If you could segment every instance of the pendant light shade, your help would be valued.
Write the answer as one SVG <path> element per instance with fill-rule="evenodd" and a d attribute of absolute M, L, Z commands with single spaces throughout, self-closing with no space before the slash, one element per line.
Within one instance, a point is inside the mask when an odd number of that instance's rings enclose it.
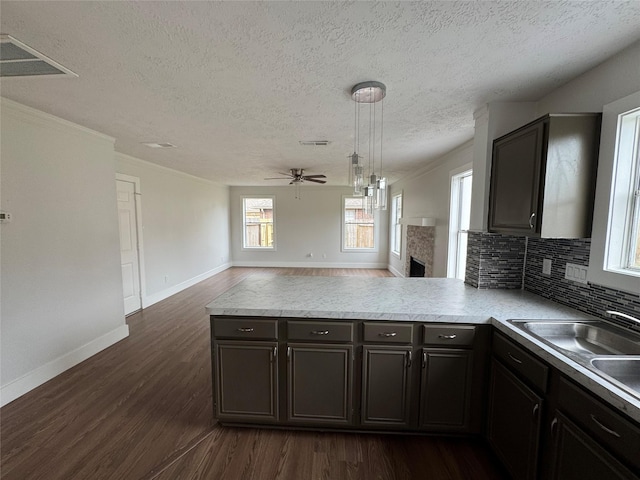
<path fill-rule="evenodd" d="M 386 180 L 382 174 L 383 115 L 383 100 L 386 95 L 386 86 L 380 82 L 374 81 L 369 81 L 356 84 L 352 89 L 351 95 L 355 105 L 354 124 L 354 152 L 349 158 L 349 180 L 354 189 L 354 195 L 358 196 L 363 195 L 365 199 L 365 210 L 370 211 L 374 209 L 387 209 L 387 201 Z M 364 104 L 366 124 L 364 140 L 361 136 L 361 108 Z M 360 155 L 361 143 L 366 143 L 366 156 Z M 380 102 L 380 108 L 375 107 Z M 377 175 L 375 169 L 379 168 Z M 366 162 L 360 161 L 366 158 Z"/>

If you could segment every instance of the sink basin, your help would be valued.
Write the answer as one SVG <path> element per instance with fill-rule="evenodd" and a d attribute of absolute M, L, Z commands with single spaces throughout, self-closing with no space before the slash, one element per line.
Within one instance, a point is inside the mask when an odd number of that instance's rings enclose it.
<path fill-rule="evenodd" d="M 636 393 L 636 395 L 640 394 L 640 357 L 632 358 L 617 358 L 595 358 L 591 360 L 591 364 L 595 369 L 608 376 L 632 390 Z"/>
<path fill-rule="evenodd" d="M 640 336 L 611 326 L 604 322 L 594 321 L 524 321 L 515 323 L 521 328 L 546 342 L 564 350 L 583 355 L 640 355 Z"/>

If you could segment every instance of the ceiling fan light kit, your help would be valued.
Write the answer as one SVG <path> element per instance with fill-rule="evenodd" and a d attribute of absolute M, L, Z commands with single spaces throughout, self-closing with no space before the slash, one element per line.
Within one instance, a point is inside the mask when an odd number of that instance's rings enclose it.
<path fill-rule="evenodd" d="M 376 209 L 387 210 L 387 183 L 382 174 L 383 113 L 383 100 L 386 95 L 386 87 L 383 83 L 375 81 L 357 83 L 351 90 L 351 95 L 355 105 L 354 124 L 354 151 L 349 157 L 349 183 L 354 189 L 354 196 L 364 196 L 364 211 L 369 213 Z M 366 136 L 367 154 L 367 166 L 360 162 L 363 157 L 359 153 L 361 140 L 360 129 L 361 104 L 367 104 L 369 117 L 368 132 Z M 381 104 L 380 115 L 377 115 L 376 103 Z M 377 159 L 379 163 L 379 176 L 375 172 Z M 378 159 L 376 157 L 376 148 L 379 140 L 379 144 Z M 365 179 L 365 167 L 368 174 Z"/>

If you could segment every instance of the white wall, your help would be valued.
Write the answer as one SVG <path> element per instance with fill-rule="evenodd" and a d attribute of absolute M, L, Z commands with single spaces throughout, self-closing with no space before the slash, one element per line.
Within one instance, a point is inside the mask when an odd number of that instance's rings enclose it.
<path fill-rule="evenodd" d="M 209 181 L 150 163 L 117 152 L 116 157 L 116 172 L 140 178 L 143 234 L 144 269 L 146 288 L 143 294 L 143 308 L 182 290 L 230 266 L 229 237 L 229 188 Z"/>
<path fill-rule="evenodd" d="M 384 210 L 377 220 L 377 251 L 348 253 L 341 251 L 342 197 L 353 192 L 349 187 L 319 186 L 301 186 L 301 199 L 295 199 L 295 189 L 292 185 L 267 187 L 230 187 L 231 225 L 231 250 L 234 265 L 245 266 L 322 267 L 350 268 L 386 268 L 388 253 L 388 212 Z M 276 251 L 251 251 L 242 249 L 242 195 L 275 195 L 276 235 Z"/>
<path fill-rule="evenodd" d="M 391 196 L 401 191 L 403 195 L 403 217 L 436 217 L 433 277 L 446 277 L 448 245 L 450 194 L 450 175 L 452 171 L 471 163 L 473 159 L 473 142 L 469 141 L 430 164 L 422 172 L 418 172 L 410 177 L 400 180 L 391 185 Z M 404 275 L 406 258 L 406 235 L 407 227 L 403 225 L 401 257 L 389 254 L 389 268 L 395 275 Z"/>
<path fill-rule="evenodd" d="M 115 186 L 114 177 L 113 140 L 107 137 L 2 98 L 1 109 L 1 209 L 14 215 L 12 222 L 1 226 L 1 344 L 0 365 L 1 403 L 5 404 L 67 369 L 128 335 L 124 317 Z"/>

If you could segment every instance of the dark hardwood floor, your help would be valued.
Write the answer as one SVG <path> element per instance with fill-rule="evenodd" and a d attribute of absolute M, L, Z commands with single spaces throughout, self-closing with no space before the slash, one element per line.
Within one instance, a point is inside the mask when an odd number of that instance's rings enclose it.
<path fill-rule="evenodd" d="M 232 268 L 129 317 L 130 336 L 0 409 L 0 477 L 5 480 L 56 479 L 222 479 L 226 480 L 381 479 L 499 479 L 505 477 L 484 443 L 471 440 L 413 436 L 311 432 L 223 427 L 216 425 L 212 415 L 209 326 L 204 306 L 217 296 L 250 275 L 348 275 L 393 276 L 385 270 L 345 269 Z"/>

